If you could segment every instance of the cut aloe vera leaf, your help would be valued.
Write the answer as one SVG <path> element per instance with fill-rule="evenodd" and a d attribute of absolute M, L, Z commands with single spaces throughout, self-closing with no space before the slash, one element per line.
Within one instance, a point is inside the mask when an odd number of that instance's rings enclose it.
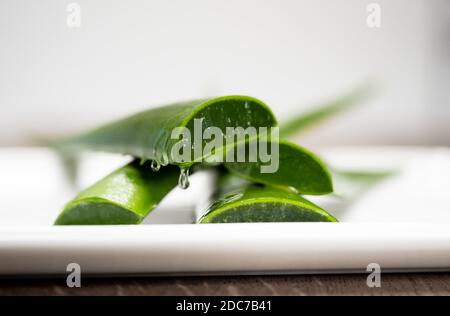
<path fill-rule="evenodd" d="M 277 125 L 276 119 L 270 109 L 260 100 L 246 96 L 226 96 L 217 98 L 176 103 L 148 110 L 109 124 L 78 136 L 67 139 L 55 144 L 60 151 L 67 151 L 94 150 L 125 154 L 146 160 L 154 160 L 163 166 L 168 163 L 186 166 L 190 166 L 196 161 L 202 161 L 203 153 L 195 153 L 193 148 L 201 140 L 203 149 L 209 140 L 205 139 L 196 140 L 194 128 L 195 119 L 201 120 L 203 129 L 212 126 L 218 127 L 224 132 L 228 126 L 245 127 L 251 126 L 256 128 L 263 127 L 269 128 Z M 171 138 L 173 130 L 178 127 L 187 128 L 190 132 L 192 139 L 192 159 L 183 162 L 175 161 L 171 158 L 172 147 L 180 140 Z"/>
<path fill-rule="evenodd" d="M 174 166 L 168 166 L 157 172 L 152 172 L 151 167 L 149 162 L 142 165 L 135 161 L 115 171 L 78 194 L 75 198 L 66 205 L 61 213 L 55 221 L 55 225 L 95 225 L 118 224 L 139 224 L 149 212 L 154 209 L 166 194 L 176 186 L 178 179 L 179 169 Z"/>
<path fill-rule="evenodd" d="M 295 144 L 285 141 L 279 141 L 278 168 L 275 172 L 261 173 L 261 165 L 267 165 L 258 158 L 256 162 L 249 162 L 249 158 L 244 162 L 225 163 L 226 168 L 234 174 L 253 182 L 282 187 L 286 189 L 290 189 L 299 194 L 316 195 L 320 195 L 329 193 L 333 191 L 332 179 L 330 173 L 323 162 L 315 155 L 306 149 Z M 276 159 L 274 153 L 272 153 L 272 159 Z M 271 148 L 272 144 L 266 146 Z"/>
<path fill-rule="evenodd" d="M 230 223 L 253 222 L 334 222 L 338 221 L 334 217 L 318 206 L 296 194 L 274 188 L 264 187 L 250 186 L 230 192 L 215 200 L 205 212 L 198 222 L 202 224 L 211 223 Z"/>
<path fill-rule="evenodd" d="M 291 137 L 331 118 L 338 114 L 347 110 L 361 103 L 370 96 L 373 91 L 373 83 L 367 82 L 358 87 L 349 93 L 327 103 L 315 106 L 314 109 L 308 112 L 300 114 L 282 123 L 280 127 L 280 137 L 285 138 Z"/>

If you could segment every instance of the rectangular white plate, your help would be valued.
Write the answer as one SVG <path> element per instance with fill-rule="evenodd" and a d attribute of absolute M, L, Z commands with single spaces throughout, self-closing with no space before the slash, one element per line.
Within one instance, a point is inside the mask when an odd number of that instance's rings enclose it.
<path fill-rule="evenodd" d="M 66 265 L 72 262 L 80 264 L 83 273 L 100 274 L 195 274 L 297 273 L 365 272 L 368 263 L 379 263 L 383 271 L 403 271 L 450 270 L 450 151 L 445 148 L 334 148 L 320 151 L 321 155 L 332 167 L 350 170 L 396 170 L 396 174 L 376 185 L 351 204 L 337 203 L 335 199 L 317 197 L 313 200 L 331 211 L 342 223 L 292 223 L 191 225 L 196 203 L 204 197 L 210 188 L 207 176 L 200 174 L 192 179 L 191 187 L 186 192 L 176 188 L 147 219 L 143 225 L 121 226 L 85 226 L 57 227 L 51 225 L 62 207 L 81 187 L 85 187 L 125 162 L 127 158 L 108 155 L 89 155 L 83 158 L 76 188 L 72 187 L 66 179 L 62 165 L 54 153 L 42 148 L 0 148 L 0 275 L 41 275 L 66 273 Z"/>

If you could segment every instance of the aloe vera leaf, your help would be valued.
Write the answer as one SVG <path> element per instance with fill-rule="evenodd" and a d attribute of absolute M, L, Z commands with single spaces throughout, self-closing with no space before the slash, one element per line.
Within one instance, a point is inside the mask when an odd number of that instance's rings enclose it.
<path fill-rule="evenodd" d="M 334 222 L 338 221 L 334 217 L 318 206 L 296 194 L 270 187 L 244 186 L 245 187 L 230 192 L 215 200 L 207 209 L 202 217 L 197 221 L 201 224 L 214 223 L 264 222 Z"/>
<path fill-rule="evenodd" d="M 278 171 L 271 173 L 261 173 L 261 165 L 265 164 L 258 159 L 257 162 L 249 162 L 248 158 L 245 162 L 225 163 L 226 168 L 234 174 L 253 182 L 272 185 L 294 190 L 297 194 L 320 195 L 329 193 L 333 191 L 332 179 L 330 173 L 324 163 L 315 155 L 306 149 L 302 147 L 287 141 L 279 140 Z"/>
<path fill-rule="evenodd" d="M 81 192 L 71 201 L 66 205 L 61 213 L 55 221 L 55 225 L 94 225 L 117 224 L 139 224 L 149 212 L 154 209 L 161 200 L 176 184 L 178 180 L 178 168 L 175 166 L 168 166 L 157 172 L 152 172 L 149 162 L 141 165 L 136 160 L 115 171 Z"/>
<path fill-rule="evenodd" d="M 369 82 L 370 83 L 365 83 L 349 93 L 327 103 L 315 106 L 314 109 L 308 112 L 300 114 L 280 124 L 280 138 L 288 138 L 293 136 L 328 119 L 332 118 L 334 116 L 359 104 L 370 96 L 373 91 L 373 84 Z"/>
<path fill-rule="evenodd" d="M 63 224 L 118 224 L 139 223 L 175 185 L 177 176 L 174 170 L 175 166 L 162 167 L 159 172 L 153 172 L 148 168 L 149 162 L 140 167 L 136 162 L 120 169 L 96 183 L 81 193 L 65 207 L 56 224 Z M 218 187 L 227 191 L 238 186 L 247 185 L 251 182 L 255 182 L 267 184 L 288 190 L 295 190 L 304 194 L 324 194 L 332 191 L 332 182 L 329 172 L 320 160 L 313 154 L 301 147 L 286 141 L 279 141 L 279 167 L 276 173 L 260 173 L 260 163 L 245 162 L 241 163 L 226 163 L 226 168 L 240 177 L 232 176 L 232 180 L 228 182 L 229 177 L 221 177 L 222 182 Z M 130 201 L 134 203 L 142 199 L 146 199 L 150 203 L 139 203 L 142 207 L 135 210 L 126 203 Z M 125 212 L 117 213 L 117 206 L 121 207 Z M 221 168 L 223 175 L 229 172 L 225 168 Z M 124 176 L 128 181 L 121 182 Z M 127 186 L 126 183 L 131 183 L 132 187 Z M 161 182 L 161 188 L 157 184 Z M 131 210 L 133 214 L 126 211 Z M 133 215 L 132 219 L 127 217 Z"/>
<path fill-rule="evenodd" d="M 271 110 L 260 100 L 247 96 L 227 96 L 210 99 L 196 100 L 172 104 L 148 110 L 103 126 L 94 130 L 59 142 L 53 145 L 60 151 L 76 152 L 82 150 L 94 150 L 125 154 L 146 160 L 155 160 L 164 165 L 168 163 L 189 166 L 203 158 L 192 155 L 193 160 L 180 163 L 172 160 L 170 156 L 172 147 L 178 140 L 171 139 L 171 133 L 177 127 L 187 127 L 194 136 L 194 119 L 202 119 L 203 127 L 215 126 L 223 130 L 228 126 L 252 126 L 256 128 L 277 126 L 277 122 Z M 203 140 L 202 149 L 208 140 Z M 192 139 L 192 144 L 195 144 L 195 139 Z"/>
<path fill-rule="evenodd" d="M 393 175 L 398 171 L 394 170 L 370 171 L 361 170 L 355 171 L 349 171 L 333 169 L 332 173 L 335 184 L 336 189 L 334 193 L 337 196 L 343 198 L 347 200 L 352 200 L 358 197 L 363 193 L 376 184 L 385 179 Z"/>
<path fill-rule="evenodd" d="M 295 179 L 293 187 L 302 192 L 308 192 L 312 194 L 321 194 L 332 191 L 331 180 L 324 166 L 310 153 L 293 144 L 281 143 L 281 161 L 299 162 L 301 165 L 306 162 L 308 166 L 301 166 L 292 170 L 283 167 L 278 170 L 275 175 L 260 177 L 254 169 L 260 166 L 254 165 L 241 166 L 233 171 L 245 177 L 249 176 L 257 181 L 264 183 L 273 181 L 275 185 L 285 185 L 290 186 L 289 182 L 283 181 L 284 173 L 292 174 L 296 171 L 297 177 L 288 177 L 288 179 Z M 227 97 L 201 103 L 194 107 L 198 117 L 203 117 L 208 124 L 227 125 L 234 124 L 255 125 L 265 127 L 277 124 L 271 112 L 266 112 L 267 108 L 253 99 L 249 97 Z M 88 148 L 115 151 L 114 142 L 120 138 L 123 146 L 121 153 L 133 154 L 133 146 L 125 142 L 127 136 L 122 134 L 135 134 L 138 139 L 142 135 L 126 129 L 149 125 L 150 117 L 158 117 L 153 126 L 165 115 L 172 118 L 175 113 L 180 113 L 180 104 L 168 106 L 169 112 L 161 108 L 148 111 L 117 122 L 65 142 L 62 146 L 74 147 L 79 149 Z M 58 220 L 57 224 L 71 223 L 76 224 L 88 224 L 94 222 L 90 217 L 105 217 L 105 213 L 109 208 L 111 215 L 109 220 L 96 220 L 98 224 L 114 223 L 121 224 L 133 222 L 138 223 L 142 218 L 134 216 L 132 220 L 117 215 L 117 205 L 114 200 L 104 199 L 101 195 L 105 187 L 110 187 L 108 183 L 116 181 L 114 177 L 108 176 L 89 188 L 67 206 Z M 223 109 L 214 109 L 216 105 L 224 106 L 223 101 L 231 101 L 232 106 L 228 106 L 228 111 L 234 106 L 244 111 L 244 121 L 236 122 L 232 115 L 226 116 Z M 114 190 L 119 196 L 123 190 L 128 192 L 130 200 L 137 199 L 146 190 L 130 190 L 116 186 Z M 196 116 L 191 113 L 182 125 L 192 128 L 190 125 Z M 155 204 L 147 206 L 139 213 L 144 216 L 154 208 Z M 157 130 L 153 129 L 147 132 L 147 139 L 155 139 L 153 134 Z M 159 180 L 164 181 L 164 175 L 160 171 L 157 175 Z M 302 172 L 312 167 L 306 177 L 298 172 Z M 248 116 L 249 110 L 257 115 L 252 117 L 250 122 Z M 135 182 L 133 185 L 145 187 L 146 183 Z M 166 141 L 164 141 L 164 146 L 158 149 L 167 152 Z M 209 109 L 208 115 L 196 108 Z M 293 160 L 290 157 L 296 154 L 303 156 Z M 143 159 L 150 159 L 157 156 L 148 156 L 142 155 Z M 90 209 L 91 214 L 76 215 L 81 212 L 87 213 Z M 155 151 L 156 145 L 151 148 L 148 152 Z M 251 104 L 255 104 L 257 111 L 253 110 Z M 141 173 L 145 171 L 140 168 L 136 172 Z M 158 140 L 149 144 L 159 144 Z M 167 188 L 164 194 L 169 192 L 171 188 Z M 230 112 L 234 115 L 243 113 Z M 188 106 L 184 102 L 181 107 Z M 213 118 L 217 114 L 221 118 Z M 137 140 L 134 145 L 139 147 Z M 141 148 L 141 153 L 146 152 Z M 145 177 L 142 173 L 139 177 Z M 174 123 L 170 126 L 178 125 Z M 127 209 L 126 205 L 122 209 Z M 193 106 L 190 102 L 189 107 Z"/>

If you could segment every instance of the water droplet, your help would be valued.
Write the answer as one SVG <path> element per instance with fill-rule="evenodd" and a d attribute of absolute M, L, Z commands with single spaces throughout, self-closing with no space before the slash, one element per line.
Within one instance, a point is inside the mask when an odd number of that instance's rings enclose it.
<path fill-rule="evenodd" d="M 179 187 L 183 189 L 187 189 L 189 186 L 189 168 L 182 167 L 180 170 L 179 181 L 178 180 Z"/>
<path fill-rule="evenodd" d="M 161 166 L 161 165 L 158 161 L 154 160 L 152 160 L 151 165 L 151 167 L 152 171 L 156 172 L 159 171 L 159 170 Z"/>
<path fill-rule="evenodd" d="M 288 188 L 291 192 L 295 194 L 299 194 L 299 192 L 295 187 L 291 186 L 288 187 Z"/>
<path fill-rule="evenodd" d="M 249 109 L 249 105 L 247 101 L 246 100 L 244 107 L 246 108 L 244 109 Z"/>
<path fill-rule="evenodd" d="M 233 193 L 225 196 L 222 200 L 227 203 L 239 200 L 242 196 L 243 198 L 243 193 Z"/>
<path fill-rule="evenodd" d="M 166 130 L 163 129 L 159 130 L 156 136 L 152 137 L 152 143 L 151 145 L 153 146 L 152 153 L 152 157 L 153 159 L 158 161 L 160 165 L 164 166 L 168 164 L 169 160 L 166 151 L 166 146 L 169 139 L 170 133 Z"/>
<path fill-rule="evenodd" d="M 167 166 L 169 163 L 169 159 L 168 155 L 166 151 L 163 151 L 162 156 L 161 154 L 161 159 L 160 164 L 163 166 Z"/>

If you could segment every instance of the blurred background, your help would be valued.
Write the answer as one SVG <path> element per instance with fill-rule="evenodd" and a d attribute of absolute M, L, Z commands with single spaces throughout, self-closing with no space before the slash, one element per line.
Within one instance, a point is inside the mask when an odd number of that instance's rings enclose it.
<path fill-rule="evenodd" d="M 353 0 L 340 1 L 294 0 L 162 0 L 140 1 L 83 0 L 73 1 L 49 0 L 0 0 L 0 146 L 30 145 L 39 144 L 40 140 L 70 134 L 149 107 L 184 99 L 231 94 L 245 94 L 259 98 L 271 106 L 281 121 L 321 103 L 343 95 L 370 78 L 375 79 L 378 87 L 376 95 L 363 106 L 337 118 L 299 140 L 306 146 L 361 144 L 414 145 L 450 145 L 450 0 L 393 0 L 375 1 Z M 367 6 L 372 3 L 380 4 L 380 27 L 369 27 Z M 75 2 L 80 8 L 80 27 L 68 27 L 68 4 Z"/>

